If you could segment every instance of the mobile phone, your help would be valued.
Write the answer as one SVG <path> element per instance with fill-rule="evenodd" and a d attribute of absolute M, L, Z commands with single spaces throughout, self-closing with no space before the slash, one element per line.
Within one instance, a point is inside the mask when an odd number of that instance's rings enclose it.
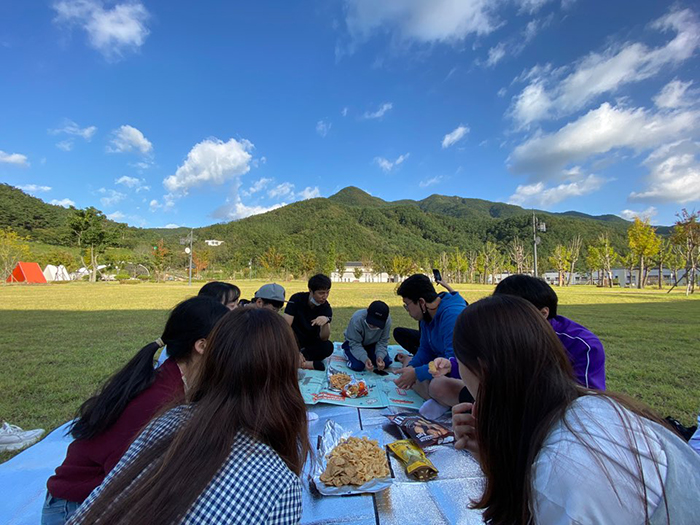
<path fill-rule="evenodd" d="M 389 373 L 384 370 L 374 369 L 374 373 L 381 376 L 384 376 L 389 375 L 387 374 Z"/>
<path fill-rule="evenodd" d="M 432 269 L 433 273 L 435 282 L 437 282 L 442 281 L 442 277 L 440 271 L 437 269 Z"/>

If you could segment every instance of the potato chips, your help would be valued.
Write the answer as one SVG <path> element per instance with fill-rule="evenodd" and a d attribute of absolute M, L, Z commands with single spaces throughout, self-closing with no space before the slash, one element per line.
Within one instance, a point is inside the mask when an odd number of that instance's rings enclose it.
<path fill-rule="evenodd" d="M 436 374 L 437 372 L 437 367 L 435 363 L 435 361 L 430 361 L 429 364 L 429 372 L 432 374 Z"/>
<path fill-rule="evenodd" d="M 360 486 L 376 478 L 384 478 L 390 475 L 386 454 L 378 445 L 377 440 L 371 440 L 366 437 L 361 438 L 350 437 L 341 441 L 327 456 L 327 466 L 320 479 L 324 484 L 338 487 L 346 485 L 353 485 Z"/>
<path fill-rule="evenodd" d="M 342 391 L 346 384 L 350 383 L 352 379 L 350 375 L 340 372 L 339 373 L 335 373 L 329 376 L 329 383 L 331 388 L 335 390 Z"/>

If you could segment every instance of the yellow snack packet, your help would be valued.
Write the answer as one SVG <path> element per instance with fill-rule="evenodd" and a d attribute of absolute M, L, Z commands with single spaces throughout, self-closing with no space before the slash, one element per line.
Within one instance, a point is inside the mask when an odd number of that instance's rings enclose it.
<path fill-rule="evenodd" d="M 395 441 L 387 446 L 405 465 L 407 474 L 420 481 L 427 481 L 437 476 L 438 470 L 426 456 L 422 449 L 415 444 L 411 439 Z"/>

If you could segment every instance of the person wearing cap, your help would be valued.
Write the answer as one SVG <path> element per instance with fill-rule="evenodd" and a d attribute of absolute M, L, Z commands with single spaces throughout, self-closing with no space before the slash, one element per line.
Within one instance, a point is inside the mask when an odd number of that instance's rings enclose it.
<path fill-rule="evenodd" d="M 391 321 L 388 305 L 381 301 L 374 301 L 365 309 L 357 310 L 353 315 L 344 333 L 345 340 L 342 346 L 348 361 L 348 365 L 352 370 L 359 371 L 365 370 L 372 371 L 375 367 L 379 370 L 383 370 L 391 365 L 391 360 L 388 355 L 388 344 L 390 335 Z"/>
<path fill-rule="evenodd" d="M 259 290 L 255 292 L 253 300 L 246 304 L 245 307 L 267 308 L 277 312 L 281 310 L 285 302 L 285 289 L 280 285 L 275 283 L 271 283 L 262 286 Z"/>

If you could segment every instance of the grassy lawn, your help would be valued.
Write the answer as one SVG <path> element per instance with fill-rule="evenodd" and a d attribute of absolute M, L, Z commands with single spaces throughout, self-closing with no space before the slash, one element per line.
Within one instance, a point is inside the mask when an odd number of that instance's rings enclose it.
<path fill-rule="evenodd" d="M 58 285 L 22 285 L 0 286 L 0 418 L 25 428 L 43 428 L 49 431 L 71 418 L 80 404 L 95 390 L 97 386 L 145 344 L 159 336 L 170 308 L 179 301 L 196 293 L 200 285 L 140 283 L 136 285 L 121 285 L 117 283 L 70 283 Z M 607 350 L 607 388 L 635 396 L 652 406 L 663 416 L 672 415 L 688 425 L 694 422 L 700 405 L 700 337 L 699 332 L 700 296 L 686 298 L 682 291 L 611 289 L 577 286 L 559 291 L 560 313 L 588 327 L 598 335 Z M 416 326 L 402 307 L 392 284 L 334 283 L 330 298 L 334 311 L 332 339 L 341 341 L 344 328 L 355 310 L 366 306 L 374 299 L 385 300 L 391 307 L 394 326 Z M 491 293 L 492 286 L 456 285 L 469 303 Z M 263 281 L 237 281 L 245 297 L 250 298 Z M 288 295 L 306 289 L 305 281 L 283 283 Z M 0 462 L 8 459 L 10 454 L 0 454 Z"/>

